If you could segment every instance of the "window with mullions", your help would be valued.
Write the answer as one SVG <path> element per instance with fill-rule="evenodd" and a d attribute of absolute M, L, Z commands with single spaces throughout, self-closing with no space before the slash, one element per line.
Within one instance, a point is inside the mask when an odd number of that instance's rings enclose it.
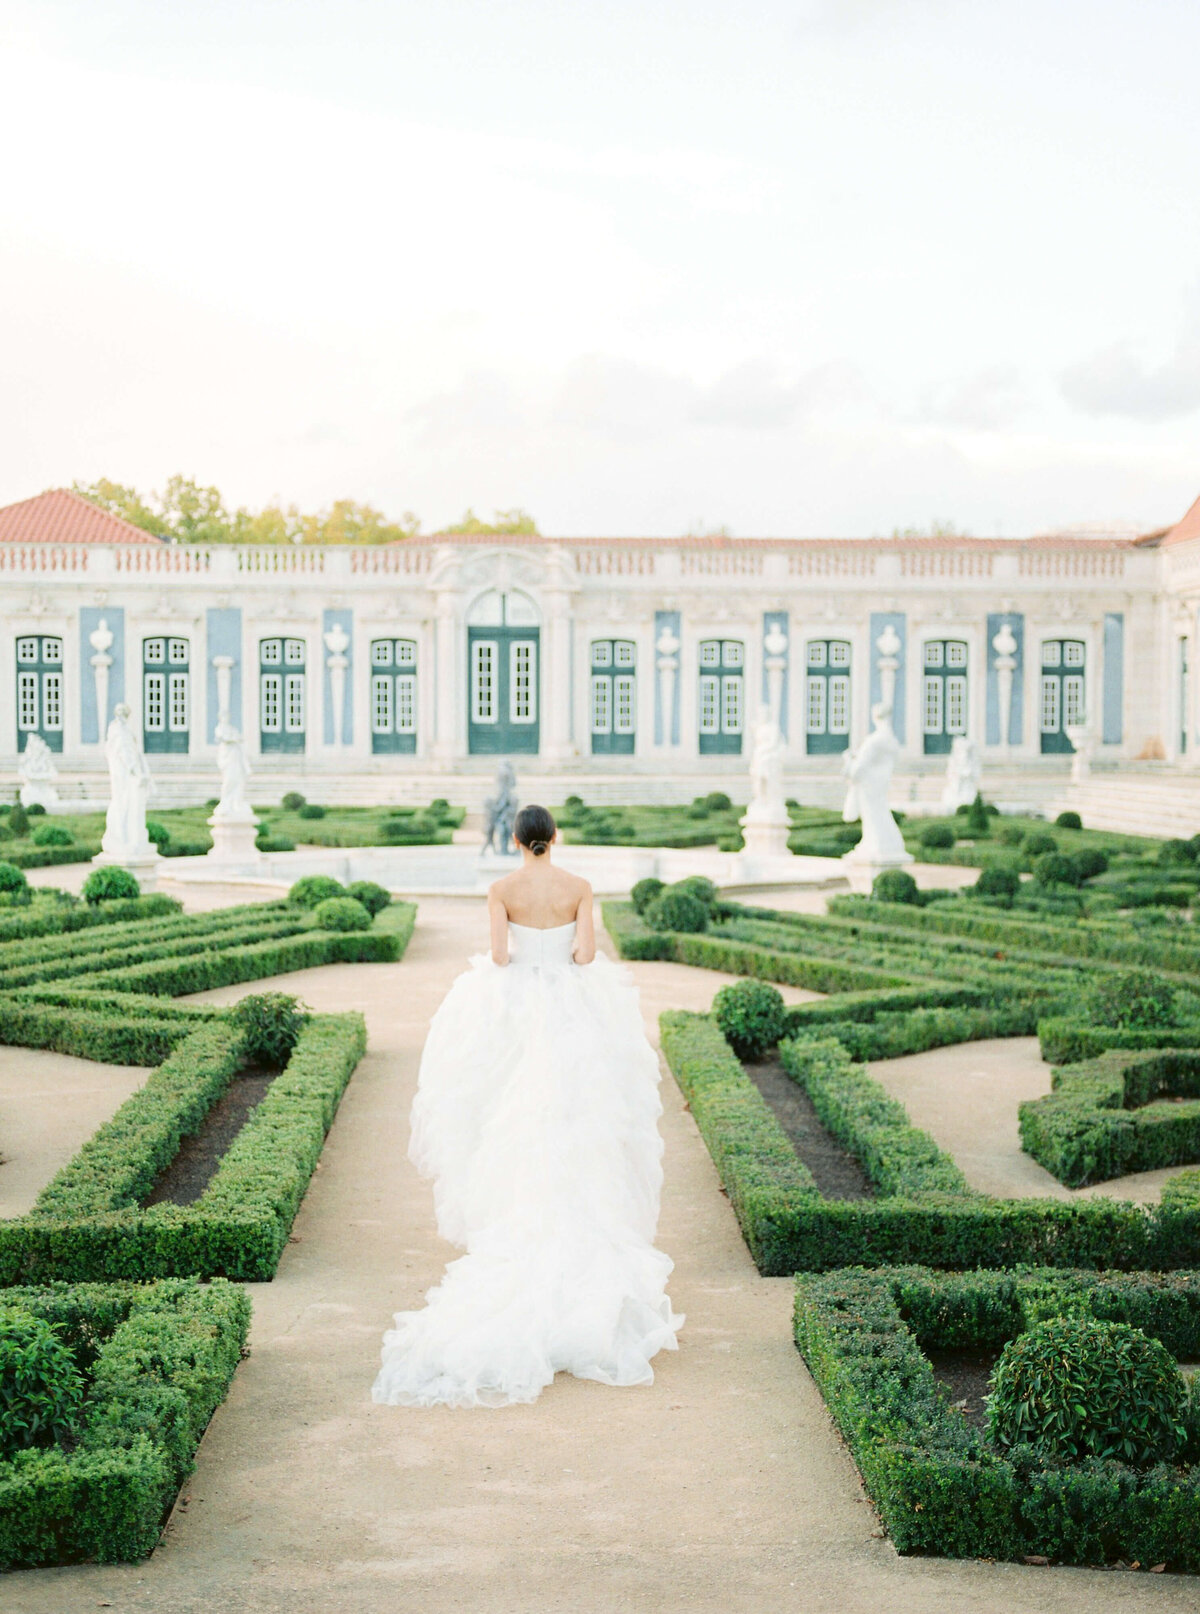
<path fill-rule="evenodd" d="M 272 638 L 260 641 L 260 746 L 264 753 L 304 753 L 306 746 L 306 642 L 297 638 Z"/>
<path fill-rule="evenodd" d="M 954 738 L 968 733 L 968 646 L 965 640 L 948 640 L 926 641 L 923 652 L 922 715 L 924 750 L 926 754 L 945 754 L 951 750 Z"/>
<path fill-rule="evenodd" d="M 806 647 L 805 709 L 806 751 L 810 754 L 830 754 L 848 750 L 850 727 L 850 684 L 851 648 L 849 640 L 810 640 Z"/>
<path fill-rule="evenodd" d="M 744 645 L 742 641 L 712 640 L 702 641 L 699 647 L 699 754 L 741 753 L 744 722 Z"/>
<path fill-rule="evenodd" d="M 593 640 L 591 647 L 590 704 L 591 747 L 593 754 L 632 754 L 635 748 L 636 732 L 636 646 L 632 640 Z"/>
<path fill-rule="evenodd" d="M 144 748 L 147 752 L 168 753 L 187 753 L 189 745 L 190 711 L 190 646 L 187 638 L 165 637 L 146 638 L 143 642 L 143 704 L 142 719 Z"/>
<path fill-rule="evenodd" d="M 370 698 L 372 749 L 374 753 L 411 754 L 416 751 L 417 731 L 417 643 L 410 639 L 378 639 L 372 641 L 370 650 L 371 678 Z"/>
<path fill-rule="evenodd" d="M 63 686 L 63 640 L 57 636 L 25 635 L 16 640 L 17 749 L 24 751 L 29 734 L 37 733 L 54 752 L 61 752 L 63 748 L 64 691 Z"/>
<path fill-rule="evenodd" d="M 1042 648 L 1039 707 L 1041 751 L 1048 754 L 1073 753 L 1074 747 L 1067 733 L 1068 729 L 1084 725 L 1086 718 L 1086 648 L 1083 641 L 1070 639 L 1043 640 Z"/>

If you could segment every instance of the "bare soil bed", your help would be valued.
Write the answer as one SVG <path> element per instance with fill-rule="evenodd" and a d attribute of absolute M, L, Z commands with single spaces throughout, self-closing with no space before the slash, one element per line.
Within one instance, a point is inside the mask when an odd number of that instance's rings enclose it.
<path fill-rule="evenodd" d="M 192 1204 L 204 1192 L 227 1151 L 263 1097 L 278 1071 L 267 1067 L 249 1066 L 235 1076 L 226 1092 L 210 1110 L 198 1130 L 183 1139 L 175 1159 L 161 1172 L 147 1200 L 146 1205 L 166 1202 L 181 1205 Z"/>
<path fill-rule="evenodd" d="M 822 1194 L 829 1199 L 860 1200 L 874 1197 L 874 1190 L 857 1160 L 834 1139 L 822 1124 L 808 1095 L 785 1071 L 777 1059 L 769 1057 L 756 1063 L 748 1061 L 744 1067 L 790 1140 L 799 1157 L 811 1172 Z"/>

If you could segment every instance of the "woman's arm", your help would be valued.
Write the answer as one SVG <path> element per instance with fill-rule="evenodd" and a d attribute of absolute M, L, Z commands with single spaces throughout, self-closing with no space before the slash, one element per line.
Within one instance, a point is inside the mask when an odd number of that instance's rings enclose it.
<path fill-rule="evenodd" d="M 596 954 L 593 908 L 593 896 L 591 887 L 585 881 L 584 888 L 576 914 L 576 935 L 573 953 L 574 960 L 577 964 L 586 965 L 594 961 Z"/>
<path fill-rule="evenodd" d="M 488 909 L 491 944 L 491 956 L 494 963 L 501 966 L 507 966 L 509 962 L 508 939 L 508 916 L 503 901 L 493 886 L 488 892 Z"/>

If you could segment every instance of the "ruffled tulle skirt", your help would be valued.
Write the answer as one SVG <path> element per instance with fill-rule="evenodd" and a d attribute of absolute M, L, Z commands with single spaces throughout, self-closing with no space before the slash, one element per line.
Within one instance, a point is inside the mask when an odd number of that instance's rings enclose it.
<path fill-rule="evenodd" d="M 682 1317 L 674 1313 L 664 1290 L 674 1263 L 653 1245 L 662 1182 L 658 1059 L 644 1036 L 637 997 L 627 972 L 601 956 L 588 966 L 498 967 L 485 955 L 455 982 L 433 1020 L 422 1059 L 409 1154 L 423 1175 L 433 1179 L 438 1230 L 467 1253 L 450 1264 L 422 1310 L 398 1313 L 383 1342 L 382 1367 L 372 1391 L 374 1401 L 395 1404 L 497 1405 L 533 1401 L 559 1370 L 614 1386 L 651 1383 L 651 1359 L 660 1349 L 674 1349 Z"/>

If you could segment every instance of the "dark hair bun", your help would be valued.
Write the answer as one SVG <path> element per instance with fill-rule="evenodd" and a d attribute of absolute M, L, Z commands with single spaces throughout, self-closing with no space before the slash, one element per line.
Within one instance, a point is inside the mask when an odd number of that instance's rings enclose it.
<path fill-rule="evenodd" d="M 545 854 L 554 838 L 557 826 L 553 817 L 545 807 L 531 804 L 520 809 L 515 818 L 513 829 L 514 841 L 526 848 L 535 856 L 539 857 Z"/>

